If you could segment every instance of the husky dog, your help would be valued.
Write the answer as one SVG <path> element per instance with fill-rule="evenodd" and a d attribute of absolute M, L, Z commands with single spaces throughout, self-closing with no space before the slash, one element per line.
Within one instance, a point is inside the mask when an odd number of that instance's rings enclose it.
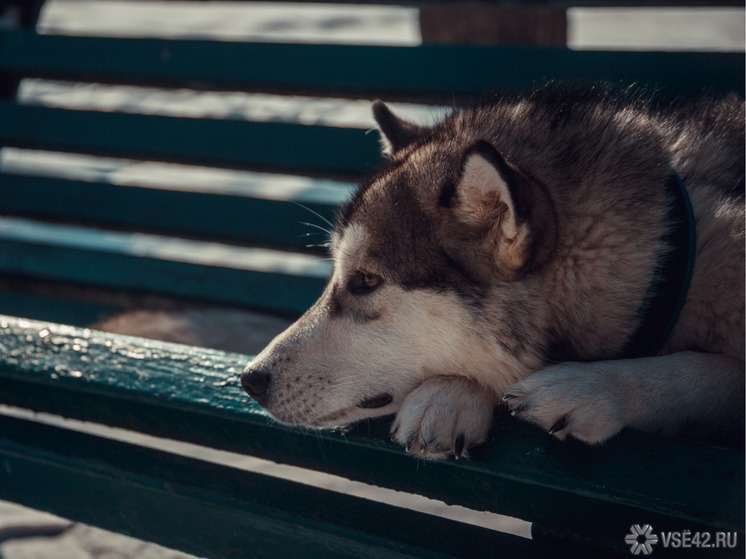
<path fill-rule="evenodd" d="M 611 95 L 600 86 L 583 89 L 542 88 L 523 98 L 506 97 L 475 108 L 455 112 L 440 124 L 428 128 L 400 120 L 380 101 L 373 105 L 388 162 L 363 184 L 342 210 L 330 243 L 335 269 L 319 301 L 250 363 L 241 378 L 245 390 L 280 422 L 323 428 L 394 413 L 392 438 L 422 457 L 465 456 L 469 448 L 486 440 L 495 407 L 502 404 L 561 439 L 570 436 L 591 444 L 602 443 L 626 427 L 717 442 L 743 437 L 744 411 L 744 124 L 742 100 L 702 101 L 684 107 L 660 109 L 636 94 Z"/>

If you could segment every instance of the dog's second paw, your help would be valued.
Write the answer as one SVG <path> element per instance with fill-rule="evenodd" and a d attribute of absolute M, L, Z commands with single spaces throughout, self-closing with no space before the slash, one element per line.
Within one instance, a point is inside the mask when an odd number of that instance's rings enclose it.
<path fill-rule="evenodd" d="M 512 415 L 538 425 L 562 440 L 568 435 L 590 444 L 600 444 L 618 433 L 625 425 L 621 404 L 614 386 L 613 376 L 597 369 L 595 363 L 569 363 L 550 367 L 536 373 L 513 385 L 503 399 L 512 410 Z"/>
<path fill-rule="evenodd" d="M 468 449 L 485 441 L 488 433 L 496 400 L 494 393 L 472 381 L 463 378 L 442 376 L 429 379 L 406 397 L 392 427 L 392 439 L 405 446 L 408 451 L 423 458 L 438 459 L 452 455 L 458 458 L 468 456 Z"/>

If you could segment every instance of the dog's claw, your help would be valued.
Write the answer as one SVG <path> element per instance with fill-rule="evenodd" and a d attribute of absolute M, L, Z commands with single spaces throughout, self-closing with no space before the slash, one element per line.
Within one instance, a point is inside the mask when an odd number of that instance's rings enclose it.
<path fill-rule="evenodd" d="M 548 432 L 551 435 L 563 430 L 567 427 L 568 421 L 568 416 L 564 415 L 557 421 L 551 426 Z"/>
<path fill-rule="evenodd" d="M 502 401 L 508 401 L 517 397 L 516 395 L 512 394 L 508 393 L 510 394 L 506 394 L 502 397 Z"/>
<path fill-rule="evenodd" d="M 528 402 L 524 402 L 515 407 L 512 411 L 511 414 L 513 416 L 524 413 L 529 410 L 531 406 Z"/>
<path fill-rule="evenodd" d="M 456 459 L 459 459 L 462 455 L 464 450 L 465 442 L 465 436 L 463 432 L 456 437 L 454 445 L 454 454 Z"/>

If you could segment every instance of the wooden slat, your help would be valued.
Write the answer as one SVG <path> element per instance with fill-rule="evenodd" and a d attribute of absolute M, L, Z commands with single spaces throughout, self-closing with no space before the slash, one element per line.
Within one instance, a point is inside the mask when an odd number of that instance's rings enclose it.
<path fill-rule="evenodd" d="M 743 2 L 736 0 L 521 0 L 520 5 L 536 7 L 541 6 L 564 7 L 598 7 L 602 6 L 625 7 L 649 7 L 653 6 L 668 7 L 701 7 L 724 6 L 742 6 Z M 422 6 L 446 4 L 452 4 L 458 0 L 325 0 L 324 3 L 335 4 L 362 4 Z M 470 0 L 470 4 L 476 5 L 501 7 L 499 6 L 515 7 L 517 0 Z M 318 3 L 318 0 L 293 0 L 293 2 L 306 3 Z M 266 0 L 226 0 L 233 1 L 250 2 L 254 1 L 261 2 L 266 2 Z M 204 2 L 207 0 L 194 0 Z"/>
<path fill-rule="evenodd" d="M 546 551 L 527 540 L 325 490 L 169 454 L 31 422 L 0 416 L 0 496 L 72 519 L 121 532 L 201 556 L 217 558 L 291 557 L 298 556 L 325 559 L 330 557 L 383 558 L 423 557 L 431 558 L 492 556 L 494 549 L 514 557 L 542 557 Z"/>
<path fill-rule="evenodd" d="M 18 106 L 8 101 L 0 101 L 0 145 L 166 161 L 347 177 L 354 177 L 372 170 L 381 160 L 378 134 L 366 134 L 363 129 L 289 124 L 172 117 L 57 109 L 32 106 Z"/>
<path fill-rule="evenodd" d="M 78 223 L 161 233 L 266 245 L 301 250 L 313 244 L 320 245 L 328 240 L 326 234 L 308 223 L 329 229 L 329 225 L 323 220 L 334 221 L 337 209 L 335 204 L 305 200 L 301 204 L 286 200 L 131 186 L 15 174 L 1 174 L 0 179 L 0 213 L 54 220 L 65 220 Z"/>
<path fill-rule="evenodd" d="M 742 6 L 743 2 L 736 0 L 521 0 L 520 5 L 536 7 L 542 6 L 559 7 L 599 7 L 603 6 L 622 7 L 649 7 L 653 6 L 668 7 L 701 7 L 724 6 Z M 325 0 L 324 3 L 337 4 L 362 4 L 423 6 L 446 4 L 453 4 L 457 0 Z M 484 6 L 499 6 L 516 7 L 516 0 L 470 0 L 469 4 Z M 292 0 L 302 3 L 318 3 L 318 0 Z M 266 2 L 266 0 L 234 0 L 244 2 L 251 1 Z"/>
<path fill-rule="evenodd" d="M 605 80 L 662 85 L 661 95 L 699 95 L 702 89 L 744 92 L 744 53 L 645 52 L 606 52 L 576 51 L 560 48 L 453 45 L 428 45 L 406 47 L 258 43 L 237 43 L 214 41 L 41 36 L 22 31 L 0 33 L 0 71 L 16 75 L 104 82 L 209 88 L 391 99 L 431 100 L 450 103 L 457 99 L 483 98 L 493 91 L 524 91 L 547 79 L 574 80 Z"/>
<path fill-rule="evenodd" d="M 659 530 L 707 529 L 742 531 L 744 516 L 744 473 L 743 452 L 626 431 L 602 447 L 590 447 L 570 441 L 562 443 L 535 428 L 499 415 L 488 445 L 472 460 L 422 463 L 388 441 L 386 421 L 365 423 L 347 432 L 310 432 L 273 423 L 241 390 L 237 376 L 249 359 L 245 356 L 0 317 L 0 399 L 9 404 L 112 425 L 252 455 L 341 475 L 349 478 L 521 518 L 576 535 L 587 542 L 610 541 L 621 552 L 628 552 L 623 540 L 631 524 L 651 523 Z"/>
<path fill-rule="evenodd" d="M 103 232 L 76 227 L 48 225 L 18 219 L 0 219 L 0 269 L 3 273 L 117 289 L 128 289 L 223 303 L 235 304 L 297 316 L 311 306 L 321 293 L 330 270 L 328 263 L 311 255 L 292 254 L 260 249 L 247 249 L 225 245 L 146 235 Z"/>

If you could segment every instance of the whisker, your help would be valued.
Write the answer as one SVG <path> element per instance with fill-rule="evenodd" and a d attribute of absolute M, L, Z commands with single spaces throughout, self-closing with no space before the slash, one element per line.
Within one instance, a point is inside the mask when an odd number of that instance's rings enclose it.
<path fill-rule="evenodd" d="M 330 236 L 333 235 L 331 231 L 319 225 L 307 222 L 299 222 L 303 225 L 313 227 L 324 232 L 325 233 Z"/>
<path fill-rule="evenodd" d="M 290 200 L 291 203 L 295 204 L 304 209 L 308 211 L 319 218 L 324 222 L 332 229 L 334 229 L 334 224 L 322 215 L 314 210 L 305 205 L 293 200 Z"/>

